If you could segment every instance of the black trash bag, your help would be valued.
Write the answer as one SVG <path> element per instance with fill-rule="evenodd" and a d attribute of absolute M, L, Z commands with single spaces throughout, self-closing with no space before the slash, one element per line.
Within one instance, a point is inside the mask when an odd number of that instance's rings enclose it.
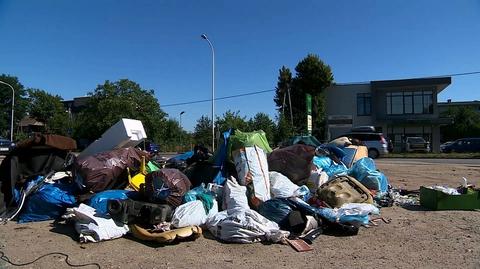
<path fill-rule="evenodd" d="M 196 187 L 202 184 L 202 183 L 206 184 L 211 183 L 216 176 L 220 170 L 220 168 L 216 167 L 211 163 L 207 162 L 195 162 L 187 167 L 183 172 L 189 179 L 192 185 L 192 187 Z"/>
<path fill-rule="evenodd" d="M 140 192 L 149 202 L 156 203 L 167 203 L 175 208 L 182 204 L 183 196 L 190 190 L 191 184 L 187 176 L 177 169 L 164 168 L 157 171 L 152 172 L 146 175 L 145 179 L 145 183 L 140 185 Z"/>
<path fill-rule="evenodd" d="M 1 187 L 0 192 L 3 193 L 5 204 L 8 207 L 13 198 L 13 190 L 17 184 L 22 185 L 27 181 L 39 175 L 46 175 L 53 171 L 67 171 L 67 165 L 66 160 L 70 151 L 76 149 L 76 141 L 68 137 L 57 135 L 48 135 L 36 134 L 32 137 L 16 144 L 16 146 L 2 162 L 0 166 L 0 183 Z M 0 212 L 2 209 L 2 203 L 0 203 Z"/>
<path fill-rule="evenodd" d="M 311 173 L 312 164 L 312 160 L 315 154 L 315 148 L 307 145 L 297 144 L 284 148 L 275 150 L 271 152 L 268 156 L 268 165 L 269 171 L 275 171 L 280 173 L 284 175 L 290 179 L 293 183 L 297 183 L 309 177 Z"/>
<path fill-rule="evenodd" d="M 128 148 L 122 148 L 109 151 L 103 152 L 77 159 L 74 164 L 73 174 L 74 178 L 82 181 L 82 183 L 86 188 L 86 192 L 92 192 L 96 193 L 110 189 L 124 189 L 128 184 L 128 177 L 127 168 L 133 171 L 138 171 L 140 167 L 143 155 L 148 163 L 149 157 L 149 153 L 132 147 Z"/>
<path fill-rule="evenodd" d="M 189 165 L 190 165 L 197 162 L 201 162 L 208 161 L 212 154 L 210 154 L 208 149 L 202 145 L 195 145 L 192 157 L 186 159 L 186 164 Z"/>

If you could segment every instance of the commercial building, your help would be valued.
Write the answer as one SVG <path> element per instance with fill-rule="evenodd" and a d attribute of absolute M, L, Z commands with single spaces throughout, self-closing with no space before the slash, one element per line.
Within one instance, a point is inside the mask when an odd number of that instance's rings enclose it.
<path fill-rule="evenodd" d="M 432 151 L 436 152 L 440 151 L 440 125 L 451 123 L 451 119 L 440 116 L 437 98 L 439 93 L 451 84 L 451 77 L 439 77 L 437 78 L 428 78 L 393 80 L 373 81 L 366 83 L 342 84 L 334 84 L 326 89 L 327 111 L 327 126 L 329 138 L 334 138 L 350 131 L 351 127 L 364 126 L 374 126 L 378 132 L 382 132 L 394 143 L 394 151 L 399 151 L 403 148 L 406 136 L 421 136 L 431 143 Z"/>

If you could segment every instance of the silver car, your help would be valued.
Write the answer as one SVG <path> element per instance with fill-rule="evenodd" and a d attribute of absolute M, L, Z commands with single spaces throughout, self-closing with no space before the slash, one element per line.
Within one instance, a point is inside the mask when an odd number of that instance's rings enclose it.
<path fill-rule="evenodd" d="M 364 143 L 368 150 L 368 156 L 373 159 L 387 155 L 389 153 L 388 148 L 388 143 L 382 133 L 371 132 L 351 132 L 341 136 L 345 136 L 351 139 L 355 139 L 359 140 Z"/>

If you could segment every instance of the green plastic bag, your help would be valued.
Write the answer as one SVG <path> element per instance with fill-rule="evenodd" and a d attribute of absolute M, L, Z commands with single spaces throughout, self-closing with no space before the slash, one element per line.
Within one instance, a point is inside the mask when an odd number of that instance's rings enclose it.
<path fill-rule="evenodd" d="M 255 145 L 263 149 L 264 153 L 268 153 L 273 152 L 269 144 L 264 131 L 262 130 L 250 132 L 242 132 L 236 129 L 234 134 L 230 136 L 229 140 L 228 149 L 228 155 L 232 160 L 232 152 L 239 149 L 247 147 L 251 147 Z"/>
<path fill-rule="evenodd" d="M 149 173 L 160 170 L 160 168 L 150 161 L 149 161 L 146 166 L 146 170 L 148 174 Z"/>

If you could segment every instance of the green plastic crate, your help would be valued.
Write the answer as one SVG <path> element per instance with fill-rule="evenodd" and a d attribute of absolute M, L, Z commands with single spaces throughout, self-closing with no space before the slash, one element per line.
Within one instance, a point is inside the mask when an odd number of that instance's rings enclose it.
<path fill-rule="evenodd" d="M 434 210 L 469 210 L 480 209 L 480 193 L 477 191 L 469 190 L 467 194 L 457 195 L 450 195 L 437 190 L 429 189 L 431 188 L 420 187 L 420 202 L 421 206 Z"/>

